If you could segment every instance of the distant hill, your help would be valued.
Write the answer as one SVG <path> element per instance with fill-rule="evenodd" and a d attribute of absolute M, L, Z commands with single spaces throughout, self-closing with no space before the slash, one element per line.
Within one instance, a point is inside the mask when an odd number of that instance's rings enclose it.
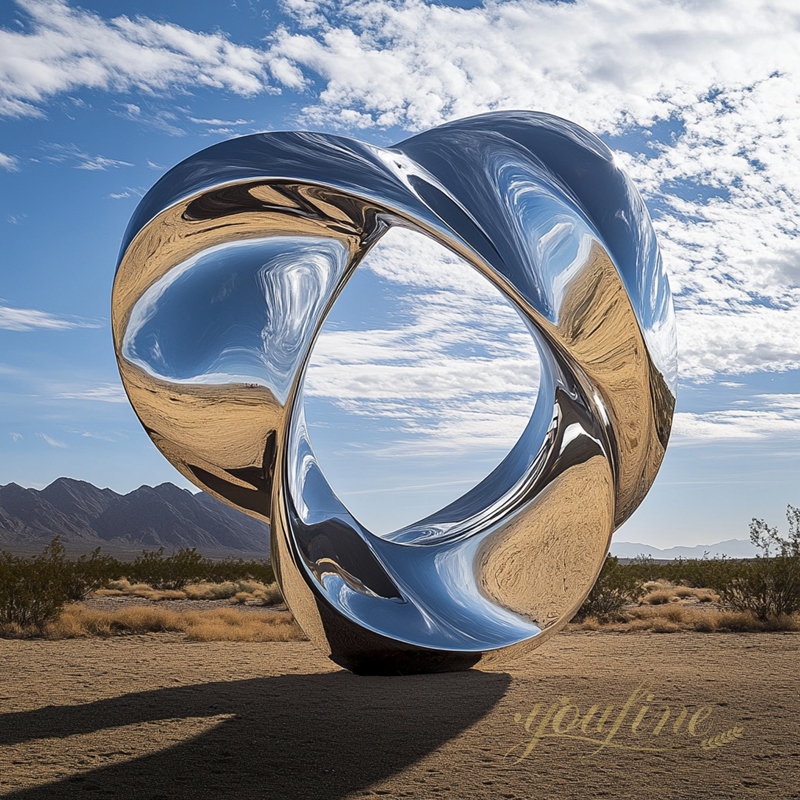
<path fill-rule="evenodd" d="M 752 558 L 760 551 L 748 540 L 731 539 L 714 544 L 704 545 L 699 545 L 691 547 L 679 546 L 663 549 L 644 544 L 624 542 L 612 542 L 611 551 L 612 555 L 627 559 L 643 555 L 662 560 L 673 560 L 679 558 L 702 558 L 705 552 L 711 558 L 724 555 L 733 558 Z"/>
<path fill-rule="evenodd" d="M 100 489 L 88 482 L 66 478 L 60 478 L 42 490 L 28 489 L 12 483 L 0 487 L 0 549 L 23 551 L 39 549 L 58 534 L 69 552 L 87 551 L 99 546 L 106 552 L 131 552 L 162 547 L 169 551 L 186 547 L 195 547 L 202 553 L 238 554 L 263 558 L 268 556 L 269 526 L 229 507 L 204 493 L 193 494 L 170 483 L 152 487 L 145 485 L 123 496 L 109 489 Z"/>

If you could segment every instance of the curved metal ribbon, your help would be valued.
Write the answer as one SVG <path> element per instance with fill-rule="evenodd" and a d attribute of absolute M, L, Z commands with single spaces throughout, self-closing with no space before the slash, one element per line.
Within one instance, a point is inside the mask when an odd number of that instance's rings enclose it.
<path fill-rule="evenodd" d="M 534 647 L 573 616 L 599 573 L 613 530 L 628 518 L 649 490 L 665 453 L 675 401 L 676 349 L 671 296 L 646 207 L 607 147 L 586 131 L 563 119 L 533 112 L 499 112 L 446 124 L 386 149 L 354 140 L 310 132 L 267 133 L 230 140 L 201 151 L 169 171 L 141 201 L 125 234 L 113 292 L 112 317 L 117 361 L 131 403 L 153 441 L 185 477 L 214 496 L 271 524 L 271 552 L 278 580 L 290 609 L 309 637 L 345 667 L 362 672 L 403 672 L 457 669 Z M 364 528 L 339 500 L 316 463 L 303 417 L 303 378 L 315 339 L 336 297 L 370 248 L 395 224 L 424 233 L 463 258 L 504 293 L 525 321 L 541 352 L 541 380 L 534 411 L 521 438 L 498 467 L 472 490 L 428 518 L 381 537 Z"/>

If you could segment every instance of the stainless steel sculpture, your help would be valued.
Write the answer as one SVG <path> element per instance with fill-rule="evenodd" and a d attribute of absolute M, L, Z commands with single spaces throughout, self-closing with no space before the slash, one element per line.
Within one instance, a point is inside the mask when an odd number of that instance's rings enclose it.
<path fill-rule="evenodd" d="M 613 530 L 631 515 L 651 486 L 667 446 L 675 400 L 676 360 L 672 300 L 649 217 L 641 198 L 606 146 L 580 127 L 551 115 L 502 111 L 442 125 L 387 149 L 337 136 L 305 132 L 258 134 L 213 145 L 170 170 L 141 201 L 125 234 L 113 294 L 113 333 L 120 372 L 132 405 L 155 444 L 185 477 L 215 496 L 271 525 L 271 555 L 285 599 L 305 632 L 338 663 L 354 671 L 399 673 L 459 669 L 535 647 L 574 615 L 599 573 Z M 470 492 L 426 519 L 382 537 L 367 531 L 337 498 L 316 463 L 303 417 L 303 380 L 311 348 L 329 309 L 365 254 L 394 224 L 425 233 L 462 257 L 504 293 L 527 324 L 539 348 L 542 368 L 538 399 L 524 434 L 498 467 Z"/>

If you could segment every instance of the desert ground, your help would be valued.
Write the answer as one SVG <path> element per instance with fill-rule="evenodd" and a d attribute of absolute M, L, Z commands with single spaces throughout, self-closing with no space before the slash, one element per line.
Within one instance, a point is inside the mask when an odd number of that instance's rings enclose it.
<path fill-rule="evenodd" d="M 534 798 L 544 800 L 600 798 L 732 798 L 800 798 L 800 633 L 626 633 L 574 631 L 561 633 L 525 657 L 496 670 L 402 677 L 359 677 L 339 669 L 307 642 L 189 642 L 173 633 L 62 640 L 0 640 L 0 795 L 15 798 L 229 798 Z"/>

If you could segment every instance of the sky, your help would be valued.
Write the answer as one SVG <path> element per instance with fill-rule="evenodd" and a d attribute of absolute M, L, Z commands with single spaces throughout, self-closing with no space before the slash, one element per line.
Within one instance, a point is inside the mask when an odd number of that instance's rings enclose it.
<path fill-rule="evenodd" d="M 674 295 L 679 345 L 679 388 L 672 438 L 659 477 L 640 508 L 614 538 L 665 547 L 747 537 L 750 518 L 760 517 L 785 531 L 785 505 L 800 505 L 800 5 L 794 0 L 508 0 L 504 2 L 425 2 L 421 0 L 176 0 L 168 4 L 151 0 L 11 0 L 0 4 L 0 482 L 41 488 L 63 474 L 122 491 L 169 481 L 189 487 L 148 440 L 126 399 L 116 369 L 109 325 L 111 288 L 121 237 L 140 198 L 167 169 L 200 149 L 230 137 L 268 130 L 321 130 L 387 146 L 446 121 L 491 110 L 531 109 L 563 116 L 594 132 L 610 146 L 636 183 L 651 213 Z M 332 311 L 313 352 L 307 381 L 306 410 L 320 465 L 349 508 L 376 531 L 387 531 L 441 507 L 484 477 L 512 446 L 532 411 L 538 377 L 537 352 L 515 313 L 484 279 L 421 235 L 392 231 L 363 263 Z"/>

